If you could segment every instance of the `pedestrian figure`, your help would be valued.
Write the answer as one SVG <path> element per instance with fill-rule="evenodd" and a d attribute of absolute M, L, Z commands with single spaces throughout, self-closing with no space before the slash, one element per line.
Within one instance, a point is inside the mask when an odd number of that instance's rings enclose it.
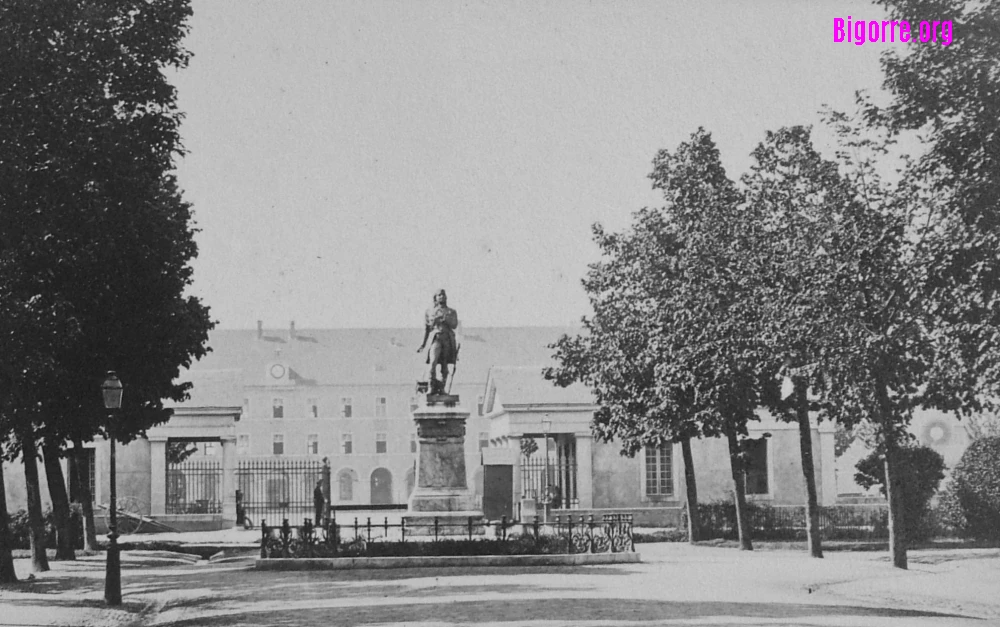
<path fill-rule="evenodd" d="M 323 486 L 323 480 L 318 480 L 314 492 L 314 503 L 315 517 L 314 521 L 317 526 L 321 526 L 323 525 L 326 501 Z"/>

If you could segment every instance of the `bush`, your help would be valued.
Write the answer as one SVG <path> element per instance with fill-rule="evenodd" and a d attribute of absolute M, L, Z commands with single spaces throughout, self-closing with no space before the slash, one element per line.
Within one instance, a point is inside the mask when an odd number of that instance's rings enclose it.
<path fill-rule="evenodd" d="M 21 509 L 9 514 L 9 531 L 13 549 L 30 549 L 29 521 L 27 510 Z M 82 514 L 78 505 L 74 503 L 71 507 L 71 511 L 74 541 L 74 548 L 83 549 L 83 533 Z M 45 534 L 45 548 L 50 549 L 56 548 L 56 533 L 52 509 L 44 511 L 43 515 Z"/>
<path fill-rule="evenodd" d="M 887 537 L 887 511 L 885 507 L 845 506 L 820 507 L 820 525 L 821 535 L 824 540 L 863 540 L 882 539 Z M 805 506 L 773 506 L 766 504 L 749 502 L 747 508 L 753 539 L 765 541 L 803 541 L 807 538 Z M 698 504 L 701 515 L 703 540 L 720 538 L 735 540 L 737 535 L 735 504 L 729 500 Z"/>
<path fill-rule="evenodd" d="M 945 464 L 942 456 L 929 447 L 912 445 L 899 448 L 899 466 L 897 470 L 900 483 L 900 498 L 903 513 L 902 530 L 903 536 L 909 545 L 926 539 L 933 533 L 933 525 L 929 518 L 929 504 L 944 476 Z M 880 451 L 874 451 L 856 464 L 855 481 L 862 487 L 868 489 L 878 485 L 882 494 L 886 496 L 884 456 Z"/>
<path fill-rule="evenodd" d="M 341 546 L 338 557 L 383 557 L 517 555 L 565 554 L 570 552 L 569 539 L 562 535 L 555 536 L 543 535 L 536 538 L 530 534 L 518 534 L 509 536 L 507 540 L 482 538 L 473 540 L 445 538 L 430 542 L 402 542 L 398 541 L 376 542 L 355 541 Z"/>
<path fill-rule="evenodd" d="M 688 542 L 688 536 L 686 528 L 669 528 L 646 533 L 633 533 L 633 543 L 681 542 Z"/>
<path fill-rule="evenodd" d="M 951 480 L 941 501 L 944 522 L 964 535 L 979 539 L 1000 540 L 1000 436 L 980 438 L 972 442 L 953 471 Z"/>

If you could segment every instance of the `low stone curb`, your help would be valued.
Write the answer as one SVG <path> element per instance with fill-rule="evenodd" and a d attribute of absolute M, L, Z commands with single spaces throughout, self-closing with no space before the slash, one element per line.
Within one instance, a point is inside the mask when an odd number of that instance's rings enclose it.
<path fill-rule="evenodd" d="M 349 558 L 285 558 L 257 559 L 254 566 L 258 570 L 288 571 L 301 570 L 344 570 L 367 569 L 422 568 L 522 566 L 574 566 L 640 563 L 640 555 L 636 553 L 601 553 L 595 554 L 510 555 L 492 556 L 428 556 Z"/>

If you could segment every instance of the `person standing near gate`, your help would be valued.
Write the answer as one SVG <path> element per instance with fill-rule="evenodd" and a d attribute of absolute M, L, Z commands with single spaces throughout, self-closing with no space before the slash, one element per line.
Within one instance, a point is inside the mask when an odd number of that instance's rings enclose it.
<path fill-rule="evenodd" d="M 321 527 L 324 523 L 325 501 L 323 486 L 323 480 L 318 480 L 314 492 L 314 505 L 315 515 L 314 524 Z"/>

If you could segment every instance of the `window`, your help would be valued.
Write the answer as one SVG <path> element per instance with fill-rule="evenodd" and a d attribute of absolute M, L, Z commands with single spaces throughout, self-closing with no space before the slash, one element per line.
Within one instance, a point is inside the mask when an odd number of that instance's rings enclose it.
<path fill-rule="evenodd" d="M 478 450 L 482 451 L 483 449 L 488 448 L 489 444 L 489 432 L 480 432 L 479 437 Z"/>
<path fill-rule="evenodd" d="M 284 417 L 283 398 L 274 398 L 272 406 L 272 418 L 279 419 Z"/>
<path fill-rule="evenodd" d="M 284 455 L 284 441 L 283 434 L 274 434 L 273 436 L 272 453 L 275 455 Z"/>
<path fill-rule="evenodd" d="M 743 456 L 745 487 L 746 494 L 757 495 L 769 494 L 767 439 L 760 438 L 743 440 L 741 446 L 743 450 Z"/>
<path fill-rule="evenodd" d="M 484 395 L 479 395 L 477 399 L 477 413 L 479 416 L 483 416 L 484 404 Z"/>
<path fill-rule="evenodd" d="M 312 455 L 319 455 L 319 441 L 318 434 L 309 434 L 307 437 L 307 442 L 306 446 L 307 454 Z"/>
<path fill-rule="evenodd" d="M 409 406 L 411 413 L 415 412 L 419 407 L 419 401 L 417 396 L 410 397 Z"/>
<path fill-rule="evenodd" d="M 349 397 L 343 397 L 341 400 L 341 413 L 342 417 L 347 418 L 352 418 L 352 399 Z"/>
<path fill-rule="evenodd" d="M 387 442 L 385 433 L 377 433 L 376 436 L 376 454 L 383 454 L 387 452 Z"/>
<path fill-rule="evenodd" d="M 243 417 L 249 417 L 250 409 L 250 398 L 243 398 Z"/>
<path fill-rule="evenodd" d="M 237 455 L 245 455 L 249 453 L 250 437 L 248 434 L 242 434 L 237 436 Z"/>
<path fill-rule="evenodd" d="M 311 418 L 319 418 L 318 405 L 318 399 L 311 398 L 307 400 L 307 416 Z"/>
<path fill-rule="evenodd" d="M 375 397 L 375 417 L 386 417 L 387 413 L 387 397 Z"/>
<path fill-rule="evenodd" d="M 203 454 L 206 456 L 216 456 L 218 451 L 216 442 L 204 442 Z"/>
<path fill-rule="evenodd" d="M 417 453 L 417 436 L 415 433 L 411 433 L 410 438 L 410 449 L 411 453 Z"/>
<path fill-rule="evenodd" d="M 343 452 L 346 456 L 352 454 L 352 435 L 349 433 L 343 433 L 342 436 L 342 442 Z"/>
<path fill-rule="evenodd" d="M 348 470 L 345 470 L 338 474 L 339 500 L 342 501 L 349 501 L 353 499 L 353 479 L 352 472 Z"/>
<path fill-rule="evenodd" d="M 672 449 L 670 445 L 656 447 L 645 447 L 645 496 L 669 496 L 673 494 L 672 470 Z"/>

